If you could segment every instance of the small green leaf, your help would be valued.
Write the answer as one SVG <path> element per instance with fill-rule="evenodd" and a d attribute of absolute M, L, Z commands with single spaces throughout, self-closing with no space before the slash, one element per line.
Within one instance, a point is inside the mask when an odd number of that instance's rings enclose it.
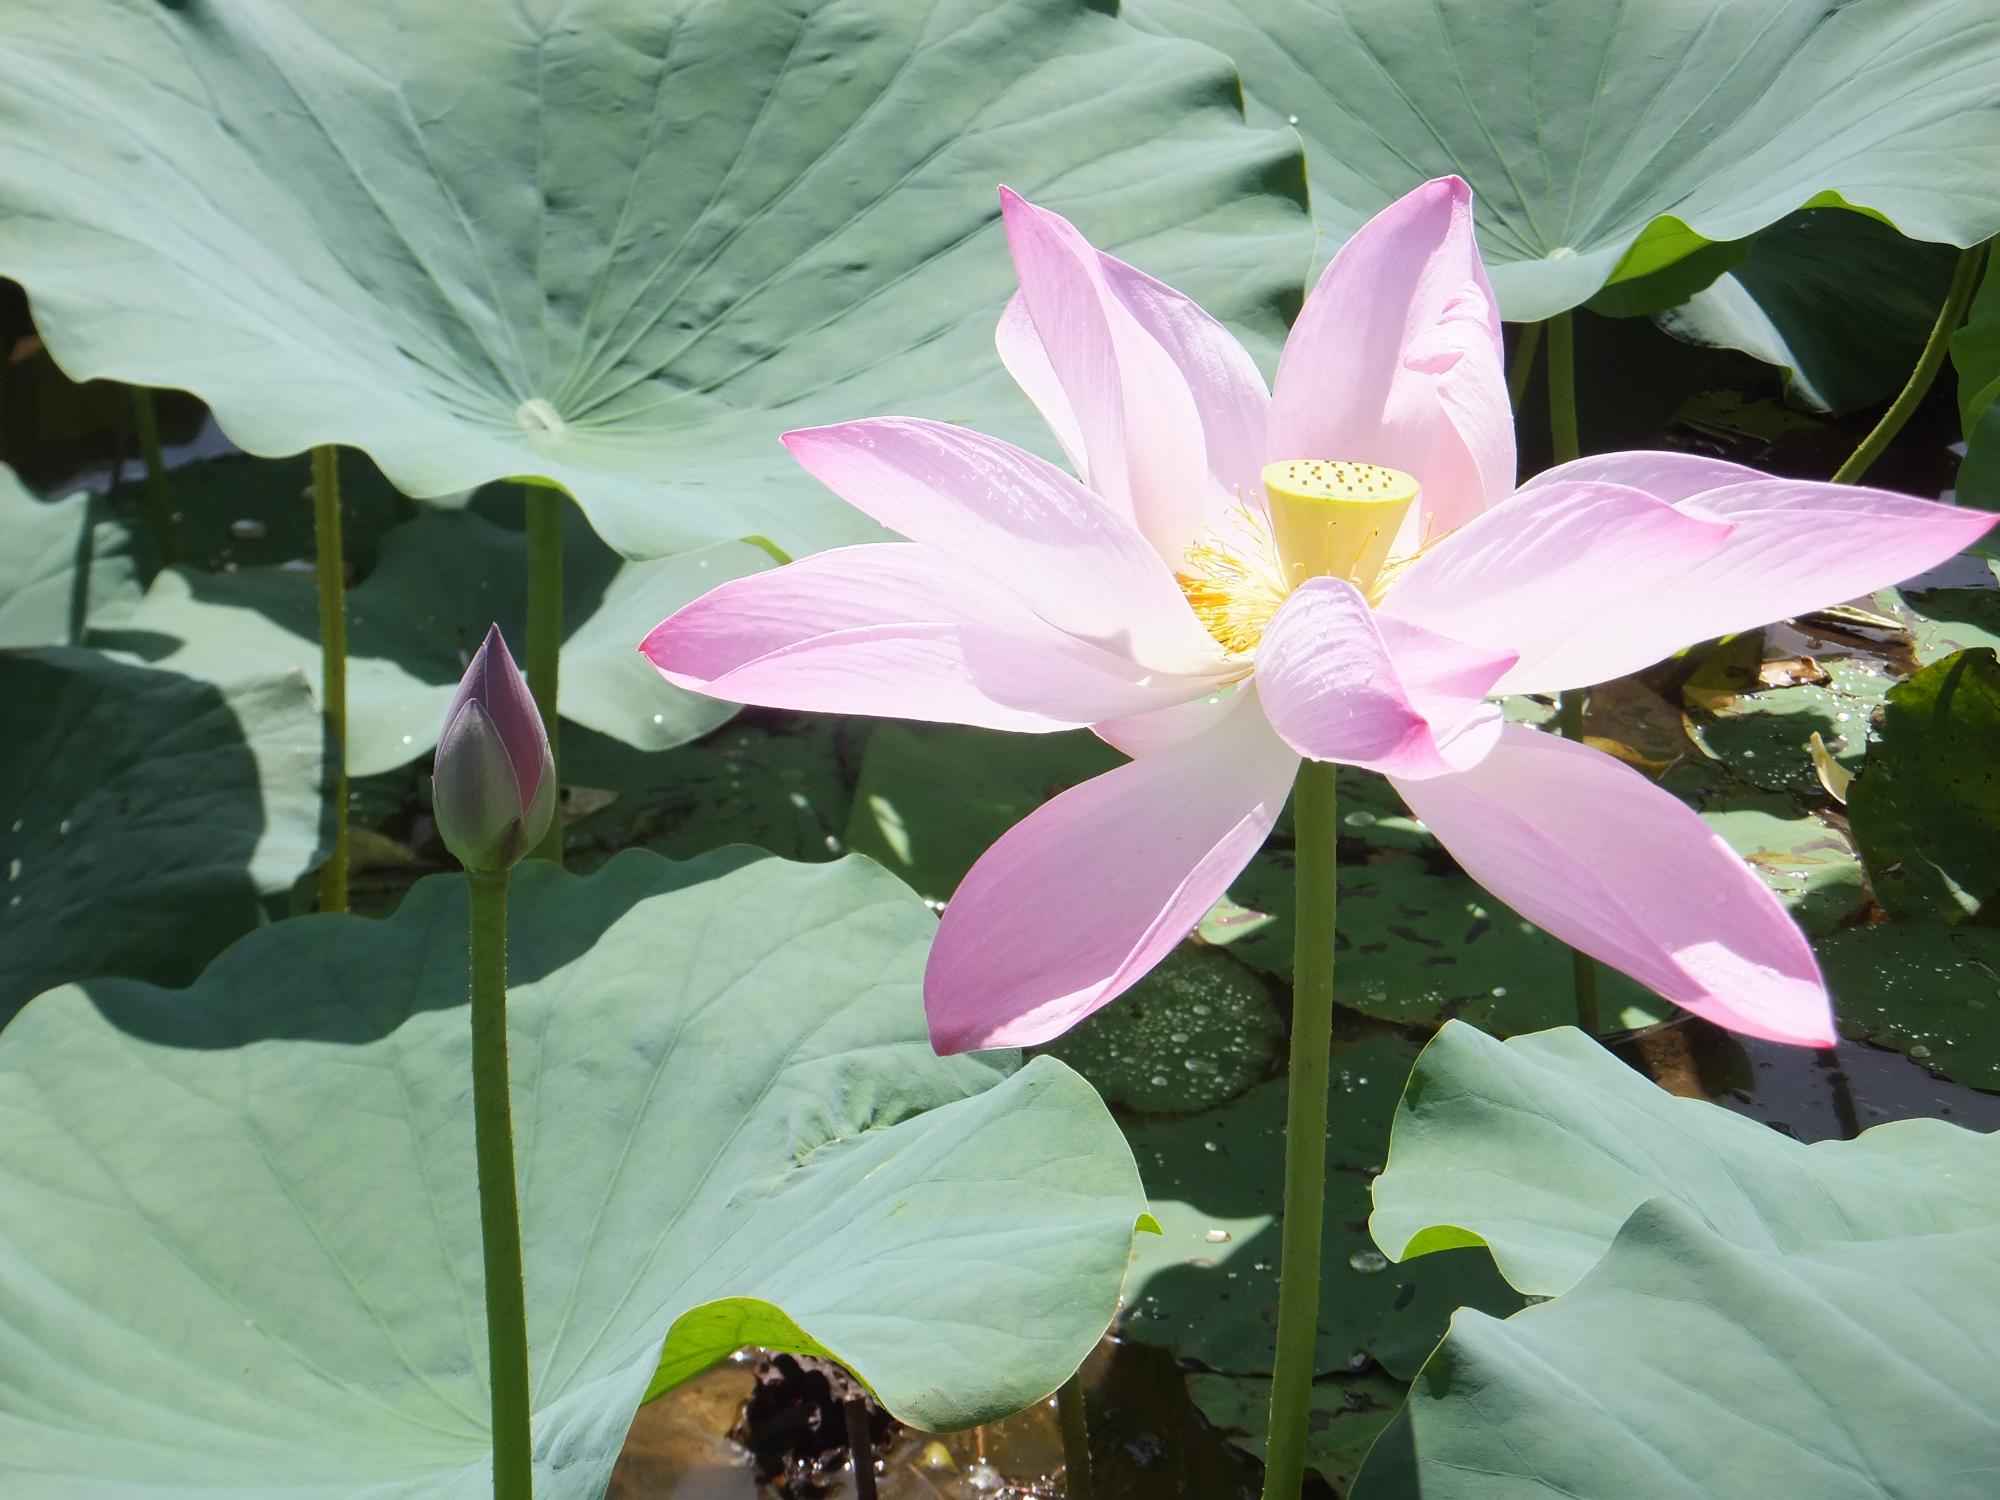
<path fill-rule="evenodd" d="M 1849 791 L 1848 813 L 1878 901 L 1895 917 L 1937 917 L 1948 922 L 1994 916 L 2000 885 L 2000 779 L 1993 748 L 2000 743 L 2000 660 L 1990 648 L 1959 653 L 1932 664 L 1888 692 L 1878 743 Z"/>

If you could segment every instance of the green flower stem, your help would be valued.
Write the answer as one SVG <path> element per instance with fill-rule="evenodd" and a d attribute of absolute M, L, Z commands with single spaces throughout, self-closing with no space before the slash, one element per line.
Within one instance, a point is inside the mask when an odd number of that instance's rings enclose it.
<path fill-rule="evenodd" d="M 131 387 L 131 401 L 136 435 L 146 467 L 146 495 L 157 569 L 171 566 L 180 560 L 179 531 L 166 471 L 152 390 L 142 387 Z"/>
<path fill-rule="evenodd" d="M 474 1125 L 484 1267 L 492 1416 L 492 1467 L 494 1500 L 530 1500 L 532 1489 L 529 1377 L 522 1250 L 512 1131 L 506 1005 L 507 873 L 468 873 L 470 921 L 470 973 Z"/>
<path fill-rule="evenodd" d="M 347 663 L 343 523 L 337 447 L 325 445 L 312 449 L 311 470 L 315 534 L 315 560 L 322 669 L 322 701 L 329 732 L 336 751 L 334 782 L 331 792 L 335 814 L 334 845 L 319 875 L 319 906 L 322 911 L 348 911 L 349 858 L 347 744 Z"/>
<path fill-rule="evenodd" d="M 1080 1369 L 1060 1387 L 1056 1395 L 1056 1401 L 1063 1446 L 1067 1500 L 1092 1500 L 1093 1492 L 1086 1399 Z"/>
<path fill-rule="evenodd" d="M 1547 319 L 1548 371 L 1552 456 L 1556 464 L 1568 463 L 1581 455 L 1576 405 L 1572 314 L 1566 311 Z M 1578 1027 L 1590 1035 L 1598 1034 L 1598 982 L 1595 962 L 1583 953 L 1572 950 L 1574 996 Z M 1559 724 L 1563 737 L 1582 743 L 1585 694 L 1579 689 L 1562 692 L 1559 699 Z"/>
<path fill-rule="evenodd" d="M 1311 1389 L 1315 1372 L 1324 1212 L 1336 903 L 1336 785 L 1334 764 L 1307 760 L 1301 764 L 1294 792 L 1296 923 L 1276 1357 L 1274 1362 L 1263 1500 L 1297 1500 L 1303 1484 Z"/>
<path fill-rule="evenodd" d="M 557 773 L 557 787 L 561 786 L 558 704 L 559 655 L 563 631 L 563 506 L 568 502 L 562 491 L 540 485 L 526 485 L 525 494 L 527 570 L 526 674 L 531 692 L 540 711 Z M 559 804 L 547 832 L 532 854 L 562 863 L 562 812 Z"/>
<path fill-rule="evenodd" d="M 1544 325 L 1540 322 L 1518 325 L 1517 340 L 1508 368 L 1507 381 L 1511 407 L 1518 418 L 1539 347 L 1543 337 Z"/>
<path fill-rule="evenodd" d="M 1831 478 L 1837 483 L 1857 483 L 1869 467 L 1879 458 L 1921 404 L 1947 356 L 1951 337 L 1962 321 L 1978 281 L 1978 272 L 1985 247 L 1984 243 L 1964 250 L 1958 260 L 1948 293 L 1907 384 L 1877 424 Z"/>

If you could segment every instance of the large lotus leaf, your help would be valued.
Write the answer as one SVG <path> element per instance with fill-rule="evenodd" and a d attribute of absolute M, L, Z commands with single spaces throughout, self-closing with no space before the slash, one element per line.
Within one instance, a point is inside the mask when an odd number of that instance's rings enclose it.
<path fill-rule="evenodd" d="M 1420 1058 L 1398 1113 L 1389 1168 L 1375 1183 L 1377 1240 L 1408 1255 L 1484 1242 L 1517 1288 L 1557 1299 L 1500 1321 L 1467 1309 L 1416 1378 L 1406 1410 L 1370 1453 L 1356 1497 L 1588 1496 L 1681 1497 L 1983 1495 L 1990 1487 L 2000 1393 L 2000 1304 L 1989 1273 L 2000 1248 L 2000 1140 L 1929 1119 L 1886 1124 L 1853 1139 L 1809 1146 L 1704 1101 L 1671 1098 L 1573 1030 L 1497 1042 L 1453 1025 Z"/>
<path fill-rule="evenodd" d="M 523 652 L 526 565 L 524 536 L 468 510 L 434 509 L 384 535 L 376 568 L 348 596 L 348 759 L 353 774 L 367 777 L 428 753 L 470 655 L 490 624 L 498 621 L 517 655 Z M 564 593 L 565 627 L 560 696 L 563 717 L 650 751 L 676 746 L 727 721 L 734 707 L 666 685 L 637 652 L 637 644 L 663 617 L 716 584 L 772 565 L 769 555 L 747 543 L 731 542 L 668 559 L 629 563 L 598 541 L 573 507 L 565 506 Z M 144 654 L 170 670 L 209 678 L 246 665 L 296 668 L 317 686 L 320 666 L 315 578 L 309 570 L 267 565 L 218 575 L 175 568 L 157 576 L 144 602 L 99 639 Z"/>
<path fill-rule="evenodd" d="M 735 849 L 678 866 L 636 850 L 584 878 L 532 861 L 514 875 L 510 932 L 512 1078 L 526 1269 L 538 1495 L 596 1500 L 642 1396 L 749 1343 L 835 1354 L 901 1418 L 936 1429 L 985 1421 L 1045 1396 L 1079 1363 L 1112 1315 L 1142 1199 L 1129 1151 L 1089 1086 L 1051 1058 L 1013 1073 L 1013 1054 L 938 1060 L 927 1044 L 918 988 L 934 920 L 904 887 L 863 861 L 809 868 Z M 0 1475 L 19 1500 L 94 1494 L 464 1497 L 490 1493 L 481 1262 L 470 1109 L 462 880 L 425 881 L 387 920 L 310 916 L 265 929 L 228 951 L 187 994 L 113 982 L 43 995 L 0 1038 L 0 1179 L 10 1211 L 0 1225 Z"/>
<path fill-rule="evenodd" d="M 1660 317 L 1661 325 L 1688 342 L 1737 349 L 1784 370 L 1788 393 L 1801 404 L 1842 413 L 1890 397 L 1904 384 L 1936 319 L 1951 280 L 1956 254 L 1950 247 L 1912 243 L 1888 225 L 1861 214 L 1819 208 L 1790 215 L 1754 239 L 1743 262 Z"/>
<path fill-rule="evenodd" d="M 1786 1251 L 1735 1244 L 1671 1197 L 1642 1204 L 1623 1225 L 1602 1261 L 1563 1297 L 1502 1321 L 1465 1311 L 1413 1384 L 1405 1419 L 1370 1453 L 1355 1498 L 1617 1497 L 1621 1500 L 1759 1500 L 1778 1495 L 1830 1500 L 1876 1500 L 1885 1496 L 1980 1500 L 1992 1493 L 2000 1440 L 2000 1304 L 1992 1271 L 2000 1254 L 2000 1225 L 1931 1232 L 1920 1216 L 1886 1236 L 1840 1236 Z"/>
<path fill-rule="evenodd" d="M 1085 230 L 1271 344 L 1295 302 L 1310 253 L 1296 141 L 1244 128 L 1234 70 L 1213 51 L 1142 34 L 1088 0 L 525 0 L 415 6 L 383 0 L 249 0 L 181 6 L 146 0 L 82 0 L 0 11 L 0 146 L 13 164 L 0 200 L 0 271 L 28 287 L 42 334 L 66 371 L 197 392 L 240 447 L 272 455 L 333 441 L 365 449 L 406 493 L 431 496 L 511 475 L 539 475 L 573 492 L 608 542 L 637 557 L 758 533 L 795 553 L 868 534 L 867 523 L 796 469 L 775 438 L 783 428 L 899 409 L 1022 433 L 1039 428 L 993 353 L 993 323 L 1013 285 L 994 189 L 1002 181 L 1078 216 Z"/>
<path fill-rule="evenodd" d="M 1745 238 L 1802 206 L 1844 203 L 1880 214 L 1913 238 L 1969 246 L 2000 230 L 2000 101 L 1989 82 L 2000 69 L 2000 13 L 1986 0 L 1771 0 L 1754 6 L 1731 0 L 1552 0 L 1532 7 L 1455 0 L 1131 0 L 1124 12 L 1141 26 L 1210 42 L 1242 68 L 1253 123 L 1293 122 L 1306 140 L 1314 214 L 1329 254 L 1372 213 L 1426 176 L 1460 173 L 1478 193 L 1481 243 L 1504 317 L 1530 321 L 1578 305 L 1611 280 L 1654 272 L 1711 243 Z"/>
<path fill-rule="evenodd" d="M 1149 1120 L 1127 1126 L 1161 1236 L 1142 1236 L 1136 1250 L 1123 1326 L 1127 1336 L 1228 1374 L 1269 1375 L 1274 1349 L 1287 1083 L 1283 1078 L 1261 1084 L 1219 1108 L 1171 1120 Z M 1368 1180 L 1387 1155 L 1390 1111 L 1414 1056 L 1413 1045 L 1391 1033 L 1337 1043 L 1334 1052 L 1317 1360 L 1321 1373 L 1342 1370 L 1364 1352 L 1400 1378 L 1411 1374 L 1435 1345 L 1453 1309 L 1464 1303 L 1504 1312 L 1517 1305 L 1484 1251 L 1474 1250 L 1406 1267 L 1391 1267 L 1364 1232 Z"/>
<path fill-rule="evenodd" d="M 2000 1135 L 1980 1135 L 1931 1119 L 1879 1125 L 1853 1140 L 1806 1144 L 1712 1104 L 1668 1095 L 1572 1027 L 1497 1042 L 1468 1025 L 1451 1024 L 1424 1049 L 1397 1110 L 1388 1167 L 1375 1181 L 1371 1232 L 1384 1251 L 1400 1260 L 1447 1248 L 1485 1244 L 1512 1286 L 1532 1295 L 1563 1294 L 1603 1257 L 1628 1217 L 1647 1200 L 1665 1198 L 1727 1244 L 1758 1258 L 1784 1256 L 1818 1243 L 1890 1241 L 1912 1234 L 2000 1228 Z"/>
<path fill-rule="evenodd" d="M 2000 890 L 2000 772 L 1996 772 L 1995 746 L 2000 743 L 2000 660 L 1991 649 L 1968 651 L 1940 660 L 1888 691 L 1878 742 L 1848 793 L 1848 813 L 1878 900 L 1893 916 L 1956 919 L 1992 917 Z"/>
<path fill-rule="evenodd" d="M 0 463 L 0 648 L 83 644 L 89 623 L 109 621 L 135 604 L 143 592 L 127 529 L 104 514 L 102 502 L 81 492 L 53 502 L 37 499 L 19 480 L 12 469 Z"/>
<path fill-rule="evenodd" d="M 2000 1089 L 2000 929 L 1932 917 L 1845 929 L 1820 942 L 1818 952 L 1843 1030 L 1900 1050 L 1929 1069 L 1978 1088 Z"/>
<path fill-rule="evenodd" d="M 0 1024 L 43 988 L 95 975 L 128 975 L 167 984 L 188 984 L 215 953 L 262 921 L 261 897 L 286 890 L 321 859 L 330 818 L 324 796 L 327 766 L 323 721 L 297 673 L 247 674 L 213 685 L 88 650 L 64 647 L 0 653 L 0 700 L 12 705 L 0 744 L 0 891 Z"/>

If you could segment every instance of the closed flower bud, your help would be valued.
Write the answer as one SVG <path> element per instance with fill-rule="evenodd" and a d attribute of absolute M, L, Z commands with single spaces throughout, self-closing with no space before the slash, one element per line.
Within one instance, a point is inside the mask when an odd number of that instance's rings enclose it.
<path fill-rule="evenodd" d="M 447 712 L 436 755 L 433 782 L 435 819 L 443 842 L 470 872 L 496 873 L 509 869 L 539 842 L 548 829 L 557 801 L 553 757 L 537 706 L 496 625 L 475 655 Z"/>

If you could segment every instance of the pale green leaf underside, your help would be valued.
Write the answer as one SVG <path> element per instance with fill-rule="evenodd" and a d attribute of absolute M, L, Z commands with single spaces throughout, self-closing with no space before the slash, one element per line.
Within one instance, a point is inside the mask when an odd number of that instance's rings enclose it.
<path fill-rule="evenodd" d="M 1387 1169 L 1375 1181 L 1370 1231 L 1385 1253 L 1397 1258 L 1473 1238 L 1488 1245 L 1503 1274 L 1521 1292 L 1562 1294 L 1599 1260 L 1633 1211 L 1650 1199 L 1666 1198 L 1728 1242 L 1760 1254 L 1789 1253 L 1807 1244 L 2000 1226 L 2000 1137 L 1981 1136 L 1939 1121 L 1917 1120 L 1879 1125 L 1852 1141 L 1806 1145 L 1720 1107 L 1668 1095 L 1571 1027 L 1497 1041 L 1462 1023 L 1449 1022 L 1421 1055 L 1397 1111 Z"/>
<path fill-rule="evenodd" d="M 1931 1119 L 1882 1124 L 1853 1140 L 1807 1145 L 1713 1104 L 1669 1096 L 1573 1028 L 1498 1041 L 1452 1022 L 1420 1056 L 1396 1119 L 1388 1168 L 1376 1182 L 1372 1230 L 1383 1248 L 1418 1253 L 1476 1236 L 1518 1288 L 1556 1298 L 1502 1320 L 1465 1308 L 1417 1377 L 1405 1412 L 1368 1457 L 1356 1499 L 1621 1496 L 1641 1500 L 1752 1500 L 1792 1494 L 1843 1500 L 1988 1496 L 2000 1467 L 2000 1298 L 1992 1272 L 2000 1257 L 2000 1140 Z"/>
<path fill-rule="evenodd" d="M 809 868 L 734 849 L 679 866 L 635 851 L 582 878 L 530 861 L 513 879 L 510 1024 L 540 1496 L 596 1500 L 655 1371 L 687 1375 L 750 1337 L 836 1353 L 905 1420 L 945 1428 L 987 1420 L 1043 1397 L 1074 1368 L 1112 1315 L 1142 1197 L 1129 1151 L 1088 1085 L 1052 1059 L 1011 1074 L 1012 1054 L 940 1060 L 927 1047 L 918 986 L 933 919 L 904 887 L 863 860 Z M 44 995 L 0 1037 L 0 1363 L 0 1477 L 11 1500 L 100 1496 L 468 1497 L 489 1492 L 480 1261 L 470 1119 L 462 883 L 441 877 L 419 885 L 390 919 L 302 918 L 259 933 L 230 950 L 185 994 L 114 982 Z"/>
<path fill-rule="evenodd" d="M 1313 212 L 1328 256 L 1373 212 L 1423 179 L 1455 171 L 1478 195 L 1480 241 L 1505 318 L 1530 321 L 1579 305 L 1610 280 L 1652 272 L 1707 243 L 1744 238 L 1801 206 L 1843 203 L 1889 220 L 1913 239 L 1973 245 L 2000 227 L 2000 13 L 1986 0 L 1764 0 L 1552 0 L 1531 6 L 1461 0 L 1130 0 L 1126 16 L 1149 29 L 1203 40 L 1229 54 L 1243 70 L 1251 122 L 1295 125 L 1307 145 Z"/>
<path fill-rule="evenodd" d="M 1632 1214 L 1601 1262 L 1563 1297 L 1500 1321 L 1466 1309 L 1412 1387 L 1403 1434 L 1392 1432 L 1369 1457 L 1355 1500 L 1423 1494 L 1426 1500 L 1606 1496 L 1627 1500 L 1751 1500 L 1810 1495 L 1816 1500 L 1986 1500 L 2000 1478 L 2000 1302 L 1993 1289 L 2000 1228 L 1983 1227 L 1834 1241 L 1779 1254 L 1734 1246 L 1670 1199 L 1652 1199 Z"/>
<path fill-rule="evenodd" d="M 1274 345 L 1310 257 L 1298 148 L 1288 135 L 1244 128 L 1234 72 L 1212 50 L 1146 35 L 1083 0 L 472 0 L 440 6 L 369 0 L 252 0 L 181 6 L 145 0 L 0 9 L 0 272 L 24 283 L 49 346 L 68 373 L 194 390 L 241 447 L 271 455 L 335 441 L 366 449 L 400 488 L 424 497 L 524 474 L 569 488 L 608 542 L 637 557 L 758 533 L 794 554 L 876 533 L 797 469 L 776 440 L 785 428 L 901 410 L 1044 438 L 993 352 L 993 323 L 1013 284 L 995 194 L 1002 181 L 1078 217 L 1086 231 Z"/>

